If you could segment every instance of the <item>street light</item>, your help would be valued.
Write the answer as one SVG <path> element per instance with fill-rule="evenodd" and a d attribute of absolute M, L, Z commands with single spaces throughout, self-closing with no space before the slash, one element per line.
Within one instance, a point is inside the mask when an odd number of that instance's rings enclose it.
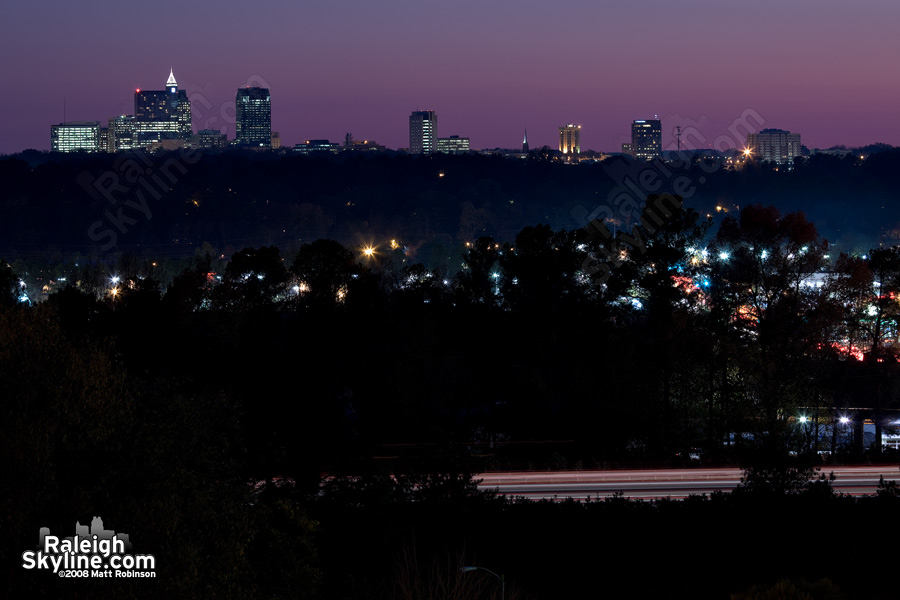
<path fill-rule="evenodd" d="M 501 599 L 499 600 L 504 600 L 505 594 L 505 580 L 503 575 L 499 575 L 491 570 L 481 567 L 473 566 L 461 566 L 461 572 L 465 573 L 480 570 L 486 571 L 495 577 L 497 577 L 500 582 L 501 586 Z"/>

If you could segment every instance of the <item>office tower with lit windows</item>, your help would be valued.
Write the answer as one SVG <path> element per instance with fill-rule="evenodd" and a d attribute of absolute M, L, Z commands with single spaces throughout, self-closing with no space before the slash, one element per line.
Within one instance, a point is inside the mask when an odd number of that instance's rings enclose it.
<path fill-rule="evenodd" d="M 429 154 L 437 151 L 437 118 L 435 112 L 430 110 L 424 111 L 415 111 L 411 113 L 409 120 L 409 152 L 412 154 Z"/>
<path fill-rule="evenodd" d="M 802 155 L 800 134 L 778 129 L 764 129 L 757 133 L 750 133 L 747 137 L 747 148 L 753 158 L 759 161 L 767 161 L 782 165 L 792 165 L 794 158 Z"/>
<path fill-rule="evenodd" d="M 209 150 L 222 150 L 226 148 L 227 144 L 226 134 L 222 133 L 218 130 L 214 129 L 201 129 L 191 138 L 190 145 L 193 148 Z"/>
<path fill-rule="evenodd" d="M 108 125 L 109 139 L 108 150 L 113 153 L 125 150 L 130 150 L 134 148 L 135 120 L 133 115 L 122 115 L 108 119 Z"/>
<path fill-rule="evenodd" d="M 104 153 L 110 152 L 109 146 L 110 140 L 110 133 L 108 127 L 104 127 L 100 126 L 98 134 L 98 151 Z"/>
<path fill-rule="evenodd" d="M 570 124 L 559 127 L 559 151 L 565 154 L 580 154 L 580 137 L 581 125 Z"/>
<path fill-rule="evenodd" d="M 662 136 L 661 121 L 657 119 L 650 119 L 648 120 L 635 120 L 632 124 L 632 133 L 631 152 L 635 159 L 640 160 L 652 160 L 661 156 L 662 152 L 662 146 L 661 142 Z"/>
<path fill-rule="evenodd" d="M 251 148 L 271 148 L 272 144 L 271 115 L 271 98 L 269 88 L 249 87 L 237 89 L 236 100 L 236 142 L 239 146 Z"/>
<path fill-rule="evenodd" d="M 467 154 L 470 150 L 470 138 L 466 137 L 461 137 L 457 135 L 452 135 L 447 138 L 437 138 L 436 151 L 440 153 L 451 154 Z"/>
<path fill-rule="evenodd" d="M 101 146 L 99 138 L 101 129 L 99 121 L 70 121 L 51 126 L 51 151 L 58 152 L 73 152 L 77 151 L 98 152 Z"/>
<path fill-rule="evenodd" d="M 179 90 L 172 69 L 163 90 L 146 90 L 136 89 L 134 97 L 134 122 L 133 147 L 144 148 L 166 141 L 176 140 L 185 141 L 191 137 L 192 133 L 190 102 L 185 90 Z"/>

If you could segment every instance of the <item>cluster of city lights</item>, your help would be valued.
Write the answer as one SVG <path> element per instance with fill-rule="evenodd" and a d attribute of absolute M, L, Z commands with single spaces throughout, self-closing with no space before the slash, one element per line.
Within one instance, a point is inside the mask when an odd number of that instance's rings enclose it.
<path fill-rule="evenodd" d="M 813 421 L 809 416 L 805 415 L 801 415 L 796 419 L 799 423 L 804 425 Z M 840 416 L 837 421 L 842 425 L 846 425 L 850 423 L 851 419 L 846 416 Z"/>

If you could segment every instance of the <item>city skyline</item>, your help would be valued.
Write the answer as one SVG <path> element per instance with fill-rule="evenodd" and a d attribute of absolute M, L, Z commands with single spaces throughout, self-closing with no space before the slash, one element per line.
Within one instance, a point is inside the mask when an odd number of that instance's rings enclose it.
<path fill-rule="evenodd" d="M 524 127 L 532 129 L 530 147 L 557 146 L 558 123 L 583 123 L 582 148 L 616 152 L 630 137 L 630 122 L 657 113 L 664 124 L 663 147 L 673 147 L 670 125 L 697 126 L 710 142 L 748 107 L 766 118 L 765 126 L 802 132 L 807 147 L 856 146 L 877 142 L 900 145 L 900 121 L 892 113 L 900 96 L 900 84 L 888 75 L 900 44 L 892 32 L 900 7 L 886 1 L 869 0 L 852 5 L 760 2 L 748 7 L 697 1 L 677 6 L 652 1 L 607 7 L 573 1 L 547 6 L 534 2 L 498 2 L 486 7 L 469 2 L 410 10 L 411 3 L 394 1 L 376 7 L 352 1 L 342 5 L 300 6 L 283 2 L 262 2 L 256 19 L 235 19 L 241 6 L 228 2 L 181 7 L 176 22 L 166 18 L 168 2 L 137 8 L 130 28 L 118 28 L 120 6 L 104 0 L 46 10 L 45 2 L 13 3 L 1 43 L 6 55 L 21 57 L 4 63 L 3 75 L 30 93 L 6 96 L 0 131 L 0 153 L 49 148 L 47 126 L 64 121 L 104 121 L 129 112 L 134 88 L 158 89 L 159 78 L 172 64 L 193 103 L 193 130 L 223 128 L 234 138 L 233 90 L 250 85 L 272 90 L 272 126 L 290 146 L 305 139 L 341 139 L 347 131 L 393 148 L 406 147 L 408 114 L 417 107 L 433 106 L 447 131 L 471 132 L 472 148 L 517 147 Z M 136 49 L 134 33 L 159 36 L 153 50 Z M 443 43 L 461 29 L 466 40 L 449 51 Z M 553 43 L 553 32 L 564 26 L 571 33 L 566 44 Z M 629 41 L 637 28 L 648 42 L 636 49 Z M 107 32 L 95 40 L 81 37 L 84 28 Z"/>
<path fill-rule="evenodd" d="M 153 122 L 153 135 L 163 122 L 177 129 L 178 137 L 186 143 L 199 143 L 202 136 L 217 138 L 214 144 L 207 143 L 199 147 L 226 147 L 227 127 L 193 128 L 193 118 L 187 123 L 184 114 L 191 114 L 190 101 L 185 90 L 179 90 L 172 67 L 163 91 L 151 91 L 135 88 L 134 114 L 113 116 L 108 121 L 110 130 L 126 119 L 140 125 L 141 120 Z M 235 147 L 273 149 L 281 149 L 280 136 L 271 126 L 271 97 L 268 89 L 249 85 L 237 89 L 234 106 L 234 137 L 230 140 Z M 600 151 L 606 154 L 627 154 L 646 161 L 662 155 L 662 151 L 703 149 L 703 145 L 685 146 L 681 139 L 683 118 L 676 117 L 677 126 L 670 126 L 672 133 L 669 146 L 662 142 L 664 128 L 657 114 L 653 120 L 637 119 L 632 122 L 630 141 L 623 142 L 620 149 Z M 409 116 L 409 146 L 396 148 L 416 155 L 435 152 L 454 153 L 482 150 L 470 147 L 470 138 L 456 135 L 439 139 L 437 133 L 437 119 L 435 110 L 415 110 Z M 107 129 L 102 121 L 68 121 L 51 125 L 51 151 L 87 149 L 91 151 L 115 152 L 111 135 L 107 144 Z M 729 126 L 727 134 L 706 147 L 717 151 L 738 150 L 761 154 L 776 162 L 786 162 L 784 156 L 774 159 L 758 149 L 760 135 L 774 132 L 791 133 L 777 128 L 760 128 L 767 121 L 751 109 L 745 109 Z M 559 127 L 559 152 L 579 154 L 582 150 L 580 143 L 581 125 L 571 123 Z M 82 147 L 84 135 L 73 131 L 91 124 L 98 128 L 100 134 L 94 133 L 95 150 L 90 150 L 89 145 Z M 801 156 L 800 134 L 794 132 L 794 144 L 790 156 Z M 695 122 L 689 126 L 691 137 L 702 139 L 702 133 Z M 338 148 L 339 143 L 323 138 L 314 141 Z M 299 142 L 295 147 L 309 147 L 308 139 Z M 344 135 L 345 143 L 350 143 L 353 134 L 348 132 Z M 527 152 L 527 127 L 522 150 Z M 140 133 L 128 131 L 129 149 L 131 136 Z M 736 138 L 745 135 L 746 144 Z M 596 149 L 584 149 L 590 153 Z"/>

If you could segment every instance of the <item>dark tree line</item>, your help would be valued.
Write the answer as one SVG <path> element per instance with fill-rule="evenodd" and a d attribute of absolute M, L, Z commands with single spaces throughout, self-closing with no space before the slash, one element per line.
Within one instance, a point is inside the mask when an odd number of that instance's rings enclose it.
<path fill-rule="evenodd" d="M 385 451 L 385 444 L 473 444 L 498 464 L 525 466 L 530 463 L 601 464 L 640 460 L 669 461 L 701 447 L 707 460 L 736 461 L 749 441 L 771 438 L 786 449 L 813 452 L 822 442 L 836 451 L 839 436 L 797 428 L 800 416 L 816 413 L 815 427 L 837 431 L 835 407 L 865 406 L 885 410 L 894 407 L 900 261 L 895 250 L 877 250 L 864 258 L 830 254 L 828 244 L 801 213 L 782 215 L 773 207 L 750 206 L 712 230 L 710 220 L 687 208 L 654 231 L 644 231 L 640 244 L 619 246 L 620 259 L 606 282 L 591 277 L 590 265 L 605 256 L 603 241 L 584 230 L 554 230 L 546 224 L 524 228 L 511 243 L 484 236 L 466 244 L 454 270 L 426 268 L 401 247 L 366 250 L 329 240 L 312 241 L 286 257 L 275 246 L 247 247 L 225 260 L 208 246 L 165 285 L 153 275 L 167 266 L 139 260 L 120 261 L 116 275 L 90 264 L 70 278 L 80 283 L 50 296 L 65 329 L 93 339 L 112 339 L 123 360 L 146 376 L 182 377 L 203 389 L 232 393 L 242 410 L 251 457 L 274 476 L 296 468 L 294 475 L 313 481 L 318 472 Z M 547 452 L 532 441 L 567 440 Z"/>
<path fill-rule="evenodd" d="M 331 157 L 309 157 L 260 153 L 211 153 L 184 159 L 178 154 L 77 156 L 31 152 L 0 159 L 0 254 L 13 261 L 60 261 L 79 253 L 87 259 L 115 252 L 129 252 L 159 259 L 184 255 L 207 241 L 229 256 L 246 246 L 277 246 L 286 252 L 323 237 L 351 245 L 367 239 L 398 239 L 416 252 L 429 269 L 447 263 L 448 249 L 483 236 L 509 240 L 526 226 L 544 222 L 555 230 L 582 227 L 573 216 L 610 202 L 610 193 L 622 184 L 616 173 L 629 173 L 633 180 L 642 166 L 619 157 L 599 163 L 571 165 L 541 160 L 515 160 L 492 156 L 362 156 L 349 153 Z M 802 210 L 823 234 L 848 252 L 900 239 L 900 214 L 893 199 L 894 179 L 900 152 L 886 149 L 864 158 L 817 155 L 800 162 L 792 172 L 777 171 L 766 165 L 752 165 L 742 171 L 727 170 L 722 163 L 695 156 L 676 172 L 691 181 L 695 192 L 686 204 L 700 213 L 722 217 L 715 207 L 731 211 L 754 204 L 772 204 L 783 210 Z"/>
<path fill-rule="evenodd" d="M 659 567 L 664 555 L 708 555 L 703 543 L 730 544 L 730 535 L 694 537 L 685 522 L 753 524 L 776 540 L 772 515 L 797 515 L 811 505 L 774 492 L 819 498 L 814 519 L 880 514 L 897 496 L 891 487 L 865 507 L 801 482 L 786 451 L 815 456 L 814 442 L 796 420 L 802 409 L 859 405 L 861 398 L 877 398 L 883 410 L 895 406 L 898 250 L 881 248 L 862 257 L 835 255 L 804 215 L 751 205 L 713 229 L 709 220 L 688 208 L 633 245 L 620 247 L 621 259 L 603 283 L 587 274 L 593 261 L 604 257 L 601 240 L 584 231 L 529 225 L 508 243 L 484 235 L 468 243 L 453 269 L 429 269 L 399 248 L 373 251 L 318 239 L 286 255 L 274 246 L 249 246 L 225 259 L 209 245 L 184 265 L 123 256 L 114 268 L 91 263 L 73 267 L 66 287 L 29 307 L 16 302 L 20 278 L 5 262 L 0 272 L 0 386 L 7 537 L 3 547 L 10 589 L 45 593 L 45 581 L 23 577 L 15 558 L 36 540 L 36 523 L 67 532 L 73 516 L 101 514 L 110 524 L 125 522 L 135 544 L 165 560 L 154 588 L 142 581 L 115 592 L 124 597 L 160 595 L 235 597 L 398 597 L 434 579 L 422 565 L 448 551 L 510 572 L 510 587 L 551 594 L 551 579 L 528 577 L 542 565 L 623 568 L 619 558 L 646 550 L 642 540 L 663 530 L 669 537 L 647 564 Z M 476 494 L 470 476 L 488 468 L 572 468 L 635 464 L 681 464 L 699 446 L 707 463 L 742 461 L 759 453 L 774 460 L 748 472 L 746 493 L 683 504 L 508 505 Z M 776 568 L 763 579 L 726 570 L 695 595 L 709 598 L 792 575 Z M 611 539 L 584 555 L 533 552 L 569 545 L 586 530 Z M 808 560 L 802 572 L 816 581 L 829 574 Z M 691 565 L 680 559 L 663 569 L 673 577 Z M 452 589 L 469 589 L 435 565 Z M 580 578 L 566 589 L 575 594 L 587 591 Z M 75 591 L 86 597 L 98 594 L 96 584 Z M 758 513 L 759 497 L 766 497 L 772 512 Z M 693 584 L 682 580 L 673 588 L 688 593 Z"/>

